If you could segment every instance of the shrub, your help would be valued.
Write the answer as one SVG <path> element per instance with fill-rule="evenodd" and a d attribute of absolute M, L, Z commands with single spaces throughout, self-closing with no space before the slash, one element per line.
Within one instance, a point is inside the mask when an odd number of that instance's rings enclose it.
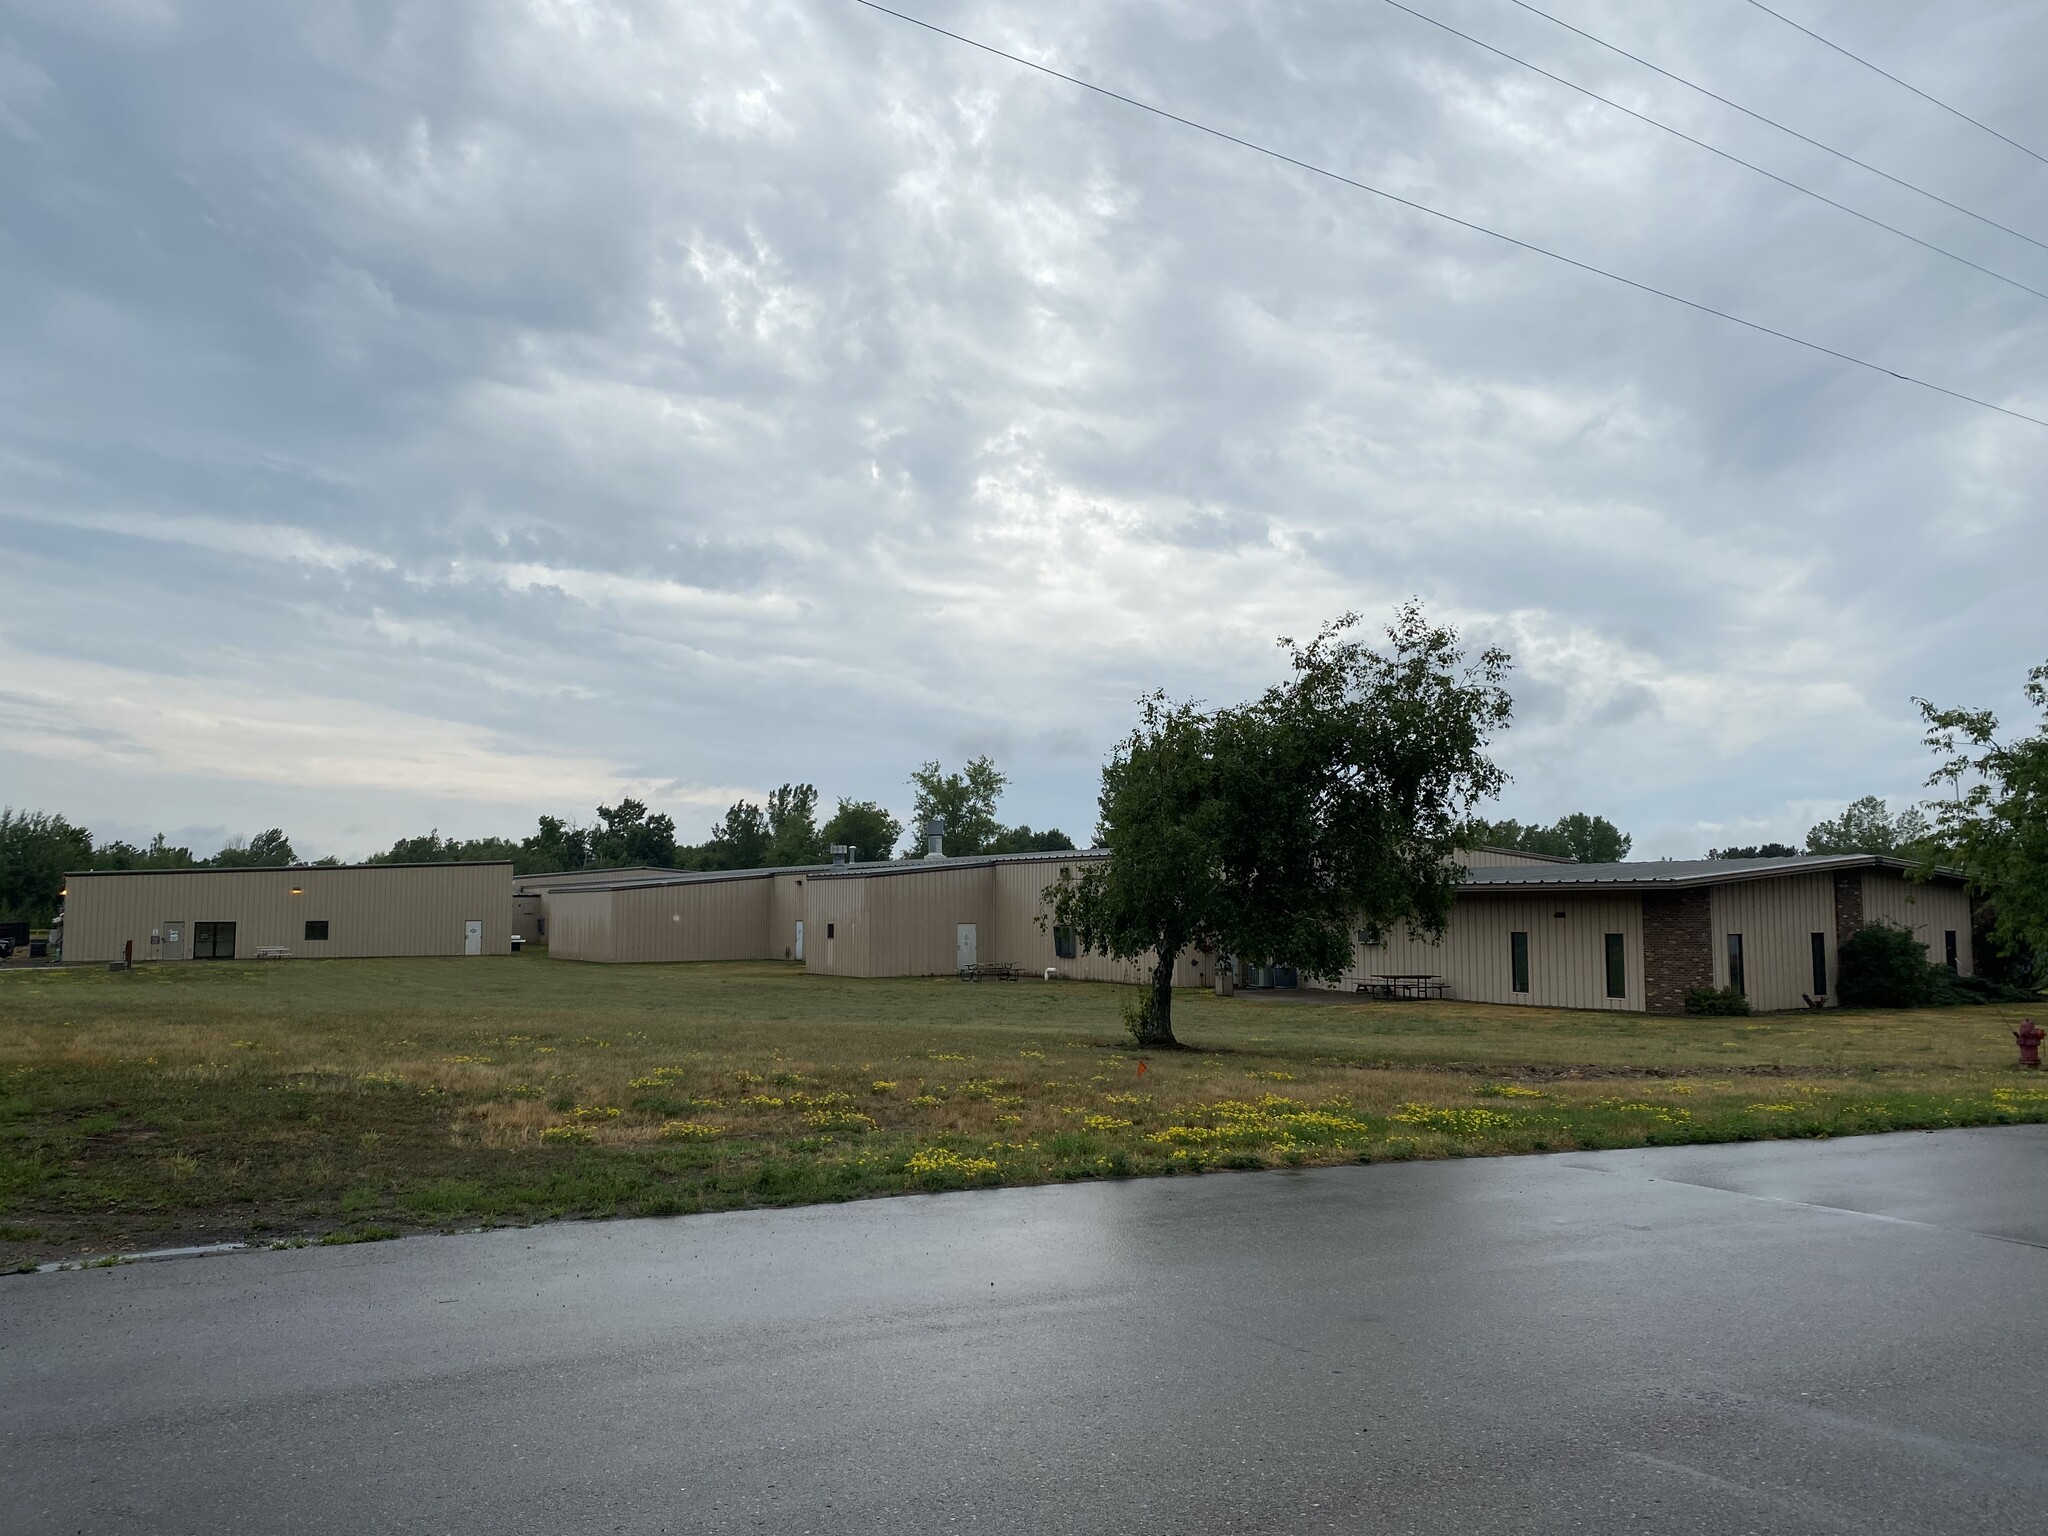
<path fill-rule="evenodd" d="M 1684 996 L 1683 1009 L 1686 1014 L 1702 1016 L 1747 1016 L 1751 1011 L 1747 998 L 1732 987 L 1718 988 L 1699 986 L 1688 990 Z"/>
<path fill-rule="evenodd" d="M 1144 1047 L 1153 1040 L 1153 1000 L 1149 990 L 1139 990 L 1126 996 L 1121 1006 L 1121 1019 L 1124 1030 L 1135 1046 Z"/>
<path fill-rule="evenodd" d="M 1881 922 L 1860 928 L 1839 946 L 1837 996 L 1841 1005 L 1856 1007 L 1919 1007 L 1934 1003 L 1947 978 L 1946 971 L 1929 963 L 1925 947 L 1907 928 Z"/>

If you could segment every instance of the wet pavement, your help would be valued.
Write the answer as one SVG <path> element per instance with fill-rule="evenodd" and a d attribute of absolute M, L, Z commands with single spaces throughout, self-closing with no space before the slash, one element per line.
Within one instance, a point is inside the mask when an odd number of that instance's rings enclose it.
<path fill-rule="evenodd" d="M 2048 1530 L 2048 1126 L 1838 1140 L 1234 1175 L 909 1198 L 799 1211 L 577 1225 L 22 1277 L 0 1282 L 0 1523 L 7 1532 L 837 1532 L 2027 1532 Z"/>

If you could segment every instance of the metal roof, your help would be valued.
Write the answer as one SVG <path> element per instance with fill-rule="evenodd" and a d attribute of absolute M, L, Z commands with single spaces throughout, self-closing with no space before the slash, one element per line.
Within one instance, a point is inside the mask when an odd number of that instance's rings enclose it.
<path fill-rule="evenodd" d="M 496 866 L 512 867 L 512 860 L 445 860 L 410 862 L 366 862 L 350 864 L 324 864 L 298 863 L 283 865 L 200 865 L 153 867 L 118 870 L 82 870 L 64 872 L 64 879 L 132 875 L 296 873 L 439 868 L 486 868 Z"/>
<path fill-rule="evenodd" d="M 1673 860 L 1597 864 L 1474 866 L 1462 871 L 1463 887 L 1491 889 L 1597 887 L 1612 889 L 1648 889 L 1699 886 L 1854 869 L 1879 868 L 1905 872 L 1919 867 L 1914 861 L 1881 855 L 1843 854 L 1772 858 Z M 1939 867 L 1934 874 L 1944 878 L 1963 879 L 1959 871 Z"/>

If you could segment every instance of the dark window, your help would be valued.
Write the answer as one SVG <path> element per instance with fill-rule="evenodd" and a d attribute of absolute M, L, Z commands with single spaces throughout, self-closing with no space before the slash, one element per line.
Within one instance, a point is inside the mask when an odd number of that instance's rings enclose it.
<path fill-rule="evenodd" d="M 1367 947 L 1382 947 L 1385 943 L 1385 935 L 1379 924 L 1369 924 L 1356 932 L 1358 944 Z"/>
<path fill-rule="evenodd" d="M 1624 934 L 1608 932 L 1605 937 L 1606 996 L 1611 999 L 1625 998 L 1627 994 L 1627 977 Z"/>
<path fill-rule="evenodd" d="M 1813 995 L 1818 998 L 1826 996 L 1828 989 L 1828 973 L 1826 943 L 1826 935 L 1820 931 L 1810 935 Z"/>
<path fill-rule="evenodd" d="M 304 940 L 309 941 L 326 941 L 329 937 L 329 920 L 307 920 L 304 925 Z"/>
<path fill-rule="evenodd" d="M 1528 993 L 1530 988 L 1529 946 L 1527 932 L 1518 931 L 1511 934 L 1512 990 L 1516 993 Z"/>
<path fill-rule="evenodd" d="M 1947 930 L 1945 934 L 1945 965 L 1952 972 L 1957 972 L 1959 968 L 1958 932 L 1954 930 Z"/>
<path fill-rule="evenodd" d="M 232 922 L 194 922 L 193 926 L 193 943 L 192 954 L 195 959 L 231 959 L 235 957 L 236 924 Z"/>
<path fill-rule="evenodd" d="M 1727 937 L 1728 987 L 1738 995 L 1746 995 L 1743 935 L 1731 932 Z"/>
<path fill-rule="evenodd" d="M 826 936 L 829 940 L 835 936 L 835 924 L 828 922 Z"/>
<path fill-rule="evenodd" d="M 1077 944 L 1074 928 L 1065 926 L 1056 926 L 1053 931 L 1055 953 L 1058 958 L 1072 959 L 1077 957 Z"/>

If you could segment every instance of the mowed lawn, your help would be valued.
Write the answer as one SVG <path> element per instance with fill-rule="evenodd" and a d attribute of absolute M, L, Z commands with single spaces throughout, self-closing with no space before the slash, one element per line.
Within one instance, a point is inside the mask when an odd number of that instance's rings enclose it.
<path fill-rule="evenodd" d="M 1453 1003 L 1314 1003 L 1270 996 L 1179 994 L 1175 1027 L 1191 1050 L 1140 1056 L 1120 1033 L 1123 989 L 1095 984 L 824 979 L 780 963 L 602 968 L 522 957 L 191 965 L 133 970 L 0 970 L 0 1259 L 7 1268 L 82 1255 L 210 1241 L 341 1241 L 549 1217 L 675 1213 L 1008 1183 L 2048 1120 L 2048 1082 L 2014 1067 L 2013 1008 L 1672 1019 Z"/>

